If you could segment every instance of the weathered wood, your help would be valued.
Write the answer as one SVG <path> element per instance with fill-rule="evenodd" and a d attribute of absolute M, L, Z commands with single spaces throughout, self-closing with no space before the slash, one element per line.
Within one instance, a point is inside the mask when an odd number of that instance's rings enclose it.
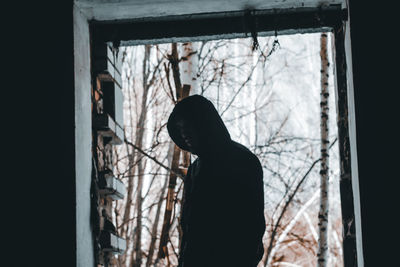
<path fill-rule="evenodd" d="M 124 99 L 122 91 L 118 86 L 116 86 L 114 82 L 110 82 L 104 81 L 102 84 L 103 100 L 104 112 L 108 113 L 120 127 L 123 126 L 124 121 L 123 120 L 123 103 Z"/>
<path fill-rule="evenodd" d="M 110 45 L 105 42 L 99 42 L 98 44 L 97 42 L 93 50 L 93 56 L 95 60 L 99 60 L 101 64 L 102 63 L 108 60 L 113 66 L 116 72 L 117 71 L 121 75 L 122 59 L 121 55 L 114 50 L 113 52 L 113 48 Z M 99 68 L 99 66 L 95 66 L 98 64 L 96 62 L 94 68 Z"/>
<path fill-rule="evenodd" d="M 153 43 L 183 42 L 201 40 L 208 40 L 226 38 L 235 38 L 244 37 L 251 31 L 244 25 L 244 19 L 245 11 L 238 11 L 234 12 L 226 12 L 210 14 L 199 14 L 195 15 L 153 18 L 127 21 L 117 23 L 107 22 L 109 23 L 93 21 L 91 22 L 94 27 L 93 36 L 95 40 L 105 42 L 110 41 L 115 42 L 119 42 L 123 45 L 146 44 Z M 317 8 L 301 8 L 266 10 L 254 10 L 254 16 L 257 27 L 255 30 L 261 33 L 273 33 L 276 29 L 281 34 L 306 32 L 326 30 L 339 24 L 347 13 L 342 11 L 341 5 L 330 5 Z"/>
<path fill-rule="evenodd" d="M 93 167 L 96 171 L 93 173 L 91 194 L 92 202 L 92 211 L 93 217 L 92 224 L 95 242 L 94 246 L 97 263 L 107 266 L 115 253 L 123 253 L 126 248 L 126 241 L 122 238 L 116 235 L 116 228 L 112 222 L 112 206 L 113 200 L 121 199 L 125 196 L 126 190 L 124 184 L 113 175 L 113 158 L 112 145 L 121 144 L 124 139 L 122 108 L 123 97 L 120 88 L 122 84 L 120 74 L 113 65 L 115 60 L 115 54 L 109 46 L 103 43 L 97 43 L 93 47 L 92 67 L 93 71 L 92 84 L 92 111 L 93 145 Z"/>
<path fill-rule="evenodd" d="M 105 61 L 107 62 L 102 62 L 102 67 L 97 70 L 98 76 L 101 80 L 115 82 L 118 87 L 122 88 L 122 80 L 121 76 L 115 69 L 111 63 L 108 62 L 110 61 Z"/>
<path fill-rule="evenodd" d="M 99 192 L 100 195 L 109 197 L 113 200 L 118 200 L 123 199 L 126 194 L 126 191 L 125 186 L 122 181 L 121 181 L 114 176 L 111 171 L 107 170 L 100 173 Z"/>
<path fill-rule="evenodd" d="M 126 250 L 126 241 L 122 238 L 121 238 L 114 234 L 108 231 L 102 231 L 100 237 L 100 241 L 102 249 L 105 252 L 111 252 L 121 254 Z"/>
<path fill-rule="evenodd" d="M 122 144 L 124 139 L 124 135 L 123 131 L 119 125 L 117 125 L 110 115 L 106 114 L 97 114 L 93 119 L 93 128 L 96 129 L 98 134 L 100 134 L 105 137 L 109 137 L 110 139 L 110 143 L 116 145 Z"/>
<path fill-rule="evenodd" d="M 356 246 L 356 236 L 354 202 L 352 185 L 351 162 L 350 148 L 349 131 L 348 97 L 347 86 L 347 69 L 345 56 L 344 39 L 344 30 L 343 25 L 339 27 L 335 28 L 335 58 L 336 78 L 337 84 L 336 88 L 337 102 L 337 116 L 339 145 L 340 161 L 340 190 L 342 215 L 343 233 L 343 247 L 344 267 L 354 267 L 358 266 Z"/>

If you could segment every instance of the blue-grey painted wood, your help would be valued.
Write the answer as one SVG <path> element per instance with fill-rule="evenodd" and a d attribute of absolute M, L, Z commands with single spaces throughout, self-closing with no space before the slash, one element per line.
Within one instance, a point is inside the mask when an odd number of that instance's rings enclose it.
<path fill-rule="evenodd" d="M 139 0 L 122 0 L 118 1 L 110 0 L 79 0 L 75 2 L 87 15 L 89 20 L 105 21 L 106 20 L 120 20 L 138 18 L 172 16 L 190 14 L 225 12 L 239 11 L 247 8 L 258 9 L 284 9 L 309 7 L 314 8 L 322 5 L 337 4 L 342 4 L 344 0 L 305 0 L 301 1 L 297 0 L 249 0 L 245 1 L 241 0 L 204 0 L 200 1 L 196 0 L 149 0 L 145 1 Z"/>
<path fill-rule="evenodd" d="M 102 135 L 103 137 L 107 137 L 111 138 L 110 143 L 110 144 L 117 145 L 122 144 L 124 139 L 124 135 L 123 131 L 119 125 L 117 125 L 110 115 L 106 114 L 98 114 L 93 120 L 93 127 L 97 130 L 98 134 Z"/>
<path fill-rule="evenodd" d="M 77 246 L 76 267 L 90 267 L 94 266 L 94 258 L 92 236 L 92 229 L 90 223 L 90 195 L 92 168 L 92 155 L 91 151 L 92 141 L 92 131 L 91 127 L 92 123 L 91 113 L 90 109 L 91 105 L 91 94 L 90 59 L 89 32 L 88 23 L 85 16 L 80 10 L 74 7 L 74 51 L 75 85 L 75 154 L 76 174 L 75 178 L 76 182 L 76 226 Z"/>

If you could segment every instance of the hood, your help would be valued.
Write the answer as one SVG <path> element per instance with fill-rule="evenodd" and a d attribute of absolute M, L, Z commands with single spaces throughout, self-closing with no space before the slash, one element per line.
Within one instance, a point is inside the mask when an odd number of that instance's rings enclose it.
<path fill-rule="evenodd" d="M 199 152 L 199 156 L 208 152 L 214 152 L 231 141 L 230 135 L 226 127 L 217 111 L 211 101 L 200 95 L 193 95 L 185 98 L 176 104 L 168 119 L 167 125 L 168 133 L 177 146 L 186 151 L 190 151 L 180 135 L 176 125 L 177 115 L 178 115 L 193 123 L 198 133 L 201 150 Z"/>

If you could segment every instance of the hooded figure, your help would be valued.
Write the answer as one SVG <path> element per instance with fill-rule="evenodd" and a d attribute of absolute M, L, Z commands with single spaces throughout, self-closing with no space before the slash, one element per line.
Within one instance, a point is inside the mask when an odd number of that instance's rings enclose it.
<path fill-rule="evenodd" d="M 217 111 L 211 102 L 202 96 L 198 95 L 192 95 L 178 102 L 169 117 L 167 127 L 170 136 L 177 146 L 198 156 L 196 160 L 189 166 L 184 182 L 183 207 L 181 217 L 182 238 L 179 259 L 179 267 L 255 267 L 261 259 L 264 251 L 262 242 L 262 238 L 265 230 L 264 207 L 263 174 L 260 162 L 256 156 L 244 146 L 232 140 L 228 131 Z"/>

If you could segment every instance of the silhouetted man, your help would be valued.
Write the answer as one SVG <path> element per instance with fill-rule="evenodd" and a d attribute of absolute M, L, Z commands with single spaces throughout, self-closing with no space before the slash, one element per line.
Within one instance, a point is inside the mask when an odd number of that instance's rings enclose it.
<path fill-rule="evenodd" d="M 265 230 L 263 180 L 263 173 L 261 165 L 257 157 L 244 146 L 232 140 L 229 133 L 217 111 L 210 101 L 199 95 L 194 95 L 181 100 L 174 108 L 169 118 L 167 126 L 169 134 L 178 147 L 199 156 L 190 166 L 184 181 L 184 197 L 181 221 L 181 225 L 183 232 L 179 258 L 179 267 L 255 267 L 261 259 L 263 254 L 262 236 Z"/>

